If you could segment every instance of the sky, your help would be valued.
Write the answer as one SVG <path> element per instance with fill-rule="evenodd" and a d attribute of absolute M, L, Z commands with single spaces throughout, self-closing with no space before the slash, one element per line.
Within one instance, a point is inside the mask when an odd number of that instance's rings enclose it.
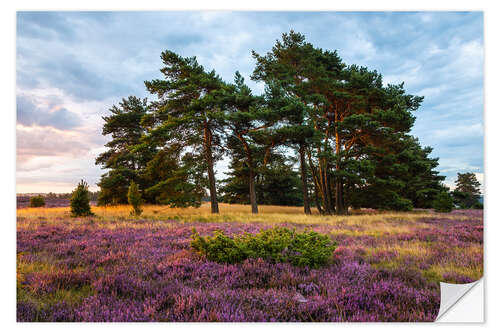
<path fill-rule="evenodd" d="M 288 12 L 171 11 L 167 12 L 17 12 L 16 42 L 16 152 L 16 193 L 53 192 L 70 192 L 81 179 L 87 180 L 92 190 L 98 190 L 96 184 L 105 171 L 95 164 L 96 156 L 106 150 L 104 144 L 111 139 L 102 135 L 103 116 L 108 115 L 111 107 L 130 95 L 155 99 L 145 90 L 144 81 L 162 77 L 160 53 L 168 49 L 185 56 L 195 56 L 206 69 L 215 71 L 226 81 L 232 81 L 235 71 L 239 70 L 255 93 L 262 93 L 263 85 L 249 80 L 255 64 L 250 50 L 263 54 L 269 51 L 281 34 L 292 29 L 305 35 L 307 41 L 323 49 L 336 50 L 346 64 L 357 64 L 382 73 L 385 84 L 404 82 L 407 93 L 425 97 L 421 107 L 415 112 L 416 122 L 411 134 L 418 137 L 422 145 L 434 147 L 431 157 L 439 157 L 438 171 L 446 177 L 445 183 L 452 188 L 457 173 L 474 172 L 482 184 L 484 177 L 483 152 L 483 88 L 484 66 L 483 13 L 478 12 Z M 224 178 L 228 159 L 217 163 L 217 179 Z"/>

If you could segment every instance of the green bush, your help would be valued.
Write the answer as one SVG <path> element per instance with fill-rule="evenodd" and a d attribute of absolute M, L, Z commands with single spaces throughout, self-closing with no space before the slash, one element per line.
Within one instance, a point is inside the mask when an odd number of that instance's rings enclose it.
<path fill-rule="evenodd" d="M 89 196 L 88 185 L 85 181 L 81 180 L 81 181 L 76 188 L 72 193 L 70 200 L 71 214 L 72 217 L 85 216 L 90 216 L 95 215 L 91 211 L 89 201 Z"/>
<path fill-rule="evenodd" d="M 435 211 L 440 212 L 451 212 L 454 207 L 453 200 L 453 198 L 446 192 L 442 192 L 438 194 L 433 202 L 433 207 Z"/>
<path fill-rule="evenodd" d="M 129 187 L 128 194 L 128 203 L 132 206 L 132 210 L 129 214 L 137 216 L 141 215 L 142 211 L 140 207 L 142 203 L 142 197 L 138 189 L 138 187 L 136 183 L 132 181 Z"/>
<path fill-rule="evenodd" d="M 483 203 L 482 203 L 478 201 L 478 202 L 474 204 L 472 208 L 475 209 L 484 209 Z"/>
<path fill-rule="evenodd" d="M 398 211 L 410 211 L 413 209 L 413 205 L 411 200 L 397 196 L 389 205 L 390 209 Z"/>
<path fill-rule="evenodd" d="M 307 266 L 315 268 L 325 265 L 331 257 L 336 245 L 327 235 L 323 235 L 313 231 L 305 231 L 298 233 L 294 230 L 290 230 L 286 228 L 274 228 L 262 231 L 255 235 L 247 233 L 243 235 L 232 238 L 224 234 L 224 232 L 219 230 L 215 231 L 214 236 L 201 237 L 194 228 L 193 231 L 191 246 L 196 252 L 205 256 L 210 260 L 221 263 L 236 263 L 241 262 L 248 258 L 260 258 L 275 263 L 279 262 L 288 263 L 297 266 Z"/>
<path fill-rule="evenodd" d="M 40 195 L 29 198 L 31 199 L 30 200 L 30 207 L 41 207 L 45 206 L 45 202 L 44 198 Z"/>
<path fill-rule="evenodd" d="M 456 190 L 454 190 L 451 194 L 455 205 L 459 207 L 461 209 L 468 209 L 472 208 L 479 203 L 479 196 L 475 194 L 467 192 L 463 192 Z"/>

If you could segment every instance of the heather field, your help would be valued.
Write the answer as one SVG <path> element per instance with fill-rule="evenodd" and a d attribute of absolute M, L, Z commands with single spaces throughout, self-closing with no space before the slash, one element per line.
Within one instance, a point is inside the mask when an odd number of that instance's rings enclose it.
<path fill-rule="evenodd" d="M 466 283 L 479 279 L 483 273 L 483 218 L 481 210 L 463 210 L 445 214 L 423 211 L 407 213 L 378 213 L 374 211 L 360 211 L 348 216 L 305 216 L 300 207 L 261 206 L 260 215 L 250 215 L 248 206 L 222 204 L 220 215 L 210 215 L 207 205 L 197 209 L 172 209 L 160 206 L 146 206 L 140 219 L 129 216 L 130 207 L 92 207 L 96 217 L 70 218 L 68 207 L 48 208 L 22 208 L 17 210 L 17 321 L 346 321 L 433 321 L 438 314 L 440 299 L 439 282 Z M 297 267 L 282 263 L 274 264 L 258 259 L 250 259 L 238 264 L 221 264 L 209 261 L 191 250 L 190 243 L 193 226 L 202 235 L 211 235 L 219 228 L 229 235 L 252 233 L 274 226 L 280 226 L 302 230 L 306 228 L 329 235 L 338 244 L 330 263 L 319 269 Z"/>

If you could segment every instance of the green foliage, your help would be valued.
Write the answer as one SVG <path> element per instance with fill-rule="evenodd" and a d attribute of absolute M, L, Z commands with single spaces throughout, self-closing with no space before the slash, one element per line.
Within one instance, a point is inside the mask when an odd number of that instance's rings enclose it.
<path fill-rule="evenodd" d="M 213 71 L 206 71 L 203 66 L 199 64 L 195 57 L 183 57 L 167 49 L 161 55 L 164 67 L 160 70 L 165 78 L 145 81 L 146 88 L 150 94 L 158 95 L 159 100 L 152 104 L 151 112 L 143 119 L 143 123 L 148 125 L 149 129 L 146 140 L 157 146 L 171 146 L 180 142 L 182 147 L 203 160 L 208 181 L 208 187 L 210 194 L 212 212 L 217 214 L 218 210 L 215 180 L 214 163 L 222 157 L 222 147 L 224 128 L 221 114 L 220 99 L 225 85 L 221 78 Z M 193 189 L 189 185 L 188 190 Z"/>
<path fill-rule="evenodd" d="M 477 179 L 475 173 L 463 173 L 465 174 L 458 173 L 456 182 L 455 180 L 456 187 L 452 194 L 455 205 L 462 209 L 467 209 L 474 208 L 481 209 L 482 205 L 479 200 L 480 196 L 480 184 Z"/>
<path fill-rule="evenodd" d="M 429 157 L 433 148 L 421 146 L 417 139 L 409 135 L 416 119 L 413 113 L 422 104 L 423 97 L 407 94 L 403 84 L 384 84 L 381 73 L 362 66 L 345 64 L 337 52 L 318 48 L 307 42 L 302 34 L 291 31 L 283 35 L 268 52 L 262 55 L 252 52 L 256 65 L 250 78 L 265 84 L 263 95 L 254 95 L 238 71 L 232 83 L 225 83 L 214 70 L 208 71 L 193 57 L 183 57 L 169 50 L 162 52 L 162 78 L 145 82 L 146 90 L 158 98 L 152 102 L 132 96 L 110 109 L 112 114 L 104 118 L 103 135 L 112 135 L 112 140 L 105 145 L 109 149 L 97 158 L 96 163 L 110 170 L 101 177 L 98 204 L 126 203 L 129 184 L 133 181 L 141 188 L 144 202 L 166 204 L 174 207 L 199 206 L 208 189 L 213 213 L 218 212 L 217 200 L 220 196 L 225 202 L 252 203 L 252 213 L 258 213 L 258 204 L 301 205 L 308 206 L 312 200 L 321 214 L 346 214 L 349 207 L 363 207 L 390 210 L 410 210 L 414 208 L 431 208 L 437 195 L 444 190 L 443 179 L 436 170 L 438 159 Z M 463 208 L 476 205 L 479 184 L 472 173 L 458 174 L 457 187 L 462 194 L 454 195 L 455 203 Z M 222 182 L 221 192 L 217 195 L 214 165 L 225 153 L 232 157 L 228 179 Z M 297 161 L 289 158 L 290 152 L 299 157 L 300 176 L 296 171 Z"/>
<path fill-rule="evenodd" d="M 290 144 L 301 145 L 305 150 L 314 185 L 314 196 L 318 209 L 325 214 L 345 214 L 349 205 L 377 205 L 377 208 L 405 210 L 411 209 L 413 199 L 404 196 L 405 176 L 410 168 L 409 163 L 400 156 L 405 147 L 399 144 L 410 131 L 415 120 L 411 112 L 417 110 L 424 97 L 413 96 L 406 93 L 402 84 L 383 85 L 382 74 L 358 65 L 346 65 L 336 52 L 320 49 L 306 42 L 304 35 L 291 31 L 282 35 L 282 40 L 278 40 L 270 52 L 262 56 L 253 51 L 257 63 L 252 78 L 266 83 L 268 91 L 281 91 L 285 93 L 271 94 L 273 108 L 277 106 L 276 99 L 289 98 L 289 108 L 293 105 L 291 97 L 298 99 L 305 107 L 302 112 L 294 112 L 294 119 L 283 116 L 279 124 L 290 134 L 287 140 Z M 420 190 L 421 182 L 417 183 L 414 190 Z"/>
<path fill-rule="evenodd" d="M 135 172 L 129 169 L 122 167 L 116 167 L 105 174 L 101 176 L 101 180 L 98 184 L 102 190 L 99 193 L 97 200 L 97 204 L 100 206 L 112 204 L 112 205 L 123 204 L 127 203 L 128 184 L 130 183 L 130 180 L 135 178 L 134 174 Z"/>
<path fill-rule="evenodd" d="M 298 173 L 293 170 L 293 164 L 286 160 L 280 155 L 273 154 L 269 156 L 271 160 L 266 167 L 261 169 L 260 173 L 255 185 L 258 204 L 270 205 L 299 206 L 303 204 L 300 179 Z M 227 173 L 228 177 L 221 182 L 220 192 L 222 193 L 221 200 L 228 203 L 250 204 L 248 182 L 248 166 L 238 158 L 239 154 L 235 154 L 230 164 L 231 171 Z"/>
<path fill-rule="evenodd" d="M 459 192 L 468 193 L 470 193 L 474 195 L 479 195 L 480 193 L 480 184 L 475 174 L 470 172 L 466 172 L 468 173 L 458 173 L 457 175 L 457 179 L 455 182 L 456 186 L 455 190 Z"/>
<path fill-rule="evenodd" d="M 463 192 L 456 190 L 455 190 L 451 193 L 452 195 L 454 204 L 461 209 L 468 209 L 473 208 L 478 204 L 480 204 L 479 200 L 479 196 L 472 193 L 467 192 Z"/>
<path fill-rule="evenodd" d="M 201 199 L 204 194 L 202 183 L 204 183 L 203 174 L 199 169 L 204 167 L 203 161 L 198 160 L 191 154 L 185 154 L 181 159 L 181 147 L 177 145 L 172 145 L 161 150 L 156 154 L 152 160 L 148 162 L 142 175 L 150 186 L 145 189 L 145 195 L 149 202 L 168 205 L 172 207 L 186 207 L 190 206 L 197 207 L 201 206 Z"/>
<path fill-rule="evenodd" d="M 134 96 L 129 97 L 122 99 L 118 106 L 114 105 L 110 108 L 111 115 L 103 117 L 104 123 L 102 134 L 111 136 L 111 140 L 105 146 L 109 149 L 97 157 L 95 163 L 110 171 L 102 175 L 101 179 L 98 185 L 101 189 L 98 199 L 98 205 L 119 204 L 127 204 L 127 199 L 128 187 L 131 181 L 136 181 L 139 185 L 144 186 L 144 182 L 139 175 L 141 171 L 156 152 L 156 148 L 149 145 L 144 145 L 139 148 L 135 147 L 142 143 L 141 139 L 147 130 L 141 123 L 142 118 L 145 116 L 148 110 L 148 104 L 146 99 L 140 99 Z"/>
<path fill-rule="evenodd" d="M 447 192 L 442 191 L 444 192 L 442 192 L 438 194 L 433 202 L 433 208 L 438 212 L 451 212 L 454 207 L 453 200 L 453 199 L 448 192 Z"/>
<path fill-rule="evenodd" d="M 131 96 L 110 109 L 111 115 L 104 117 L 103 135 L 111 135 L 112 139 L 106 145 L 109 149 L 98 156 L 95 162 L 110 170 L 102 176 L 98 184 L 101 189 L 98 199 L 98 205 L 129 204 L 129 185 L 133 182 L 144 191 L 141 195 L 144 202 L 155 204 L 167 204 L 176 207 L 199 206 L 204 193 L 198 172 L 192 168 L 188 152 L 181 156 L 182 146 L 175 142 L 162 141 L 162 131 L 156 132 L 151 129 L 158 119 L 150 119 L 151 114 L 151 107 L 146 100 Z M 203 162 L 197 164 L 203 166 Z M 140 211 L 134 211 L 133 215 Z M 162 149 L 157 148 L 162 145 Z"/>
<path fill-rule="evenodd" d="M 132 207 L 131 215 L 140 216 L 142 212 L 141 206 L 142 204 L 142 197 L 139 191 L 138 187 L 136 183 L 132 181 L 129 187 L 128 193 L 127 198 L 128 196 L 128 203 L 133 206 Z"/>
<path fill-rule="evenodd" d="M 305 231 L 298 233 L 294 230 L 276 227 L 271 229 L 264 230 L 255 235 L 247 233 L 241 236 L 229 237 L 219 230 L 215 232 L 214 236 L 201 237 L 193 228 L 191 247 L 197 252 L 205 256 L 210 260 L 221 263 L 237 263 L 249 258 L 260 258 L 275 263 L 281 262 L 282 263 L 286 262 L 296 266 L 308 266 L 313 268 L 317 268 L 327 264 L 333 253 L 336 247 L 336 243 L 331 241 L 327 235 L 323 235 L 313 231 Z"/>
<path fill-rule="evenodd" d="M 34 196 L 30 198 L 30 207 L 41 207 L 45 206 L 45 202 L 44 198 L 40 195 L 36 196 Z"/>
<path fill-rule="evenodd" d="M 484 209 L 484 207 L 483 203 L 479 202 L 478 202 L 474 204 L 472 208 L 475 209 Z"/>
<path fill-rule="evenodd" d="M 389 207 L 391 210 L 402 211 L 410 211 L 413 209 L 413 205 L 411 200 L 405 198 L 399 197 L 397 197 L 393 202 L 393 203 L 389 205 Z"/>
<path fill-rule="evenodd" d="M 384 143 L 385 147 L 371 151 L 366 152 L 367 158 L 364 162 L 365 164 L 358 174 L 366 177 L 366 182 L 359 184 L 355 181 L 355 186 L 348 187 L 349 203 L 359 207 L 405 211 L 415 208 L 431 208 L 436 195 L 445 189 L 442 183 L 445 177 L 439 175 L 435 169 L 438 165 L 438 159 L 428 157 L 433 150 L 429 147 L 421 147 L 417 138 L 407 135 L 402 135 L 396 141 Z"/>
<path fill-rule="evenodd" d="M 82 179 L 73 192 L 70 199 L 71 215 L 73 217 L 86 216 L 90 216 L 95 215 L 91 211 L 90 207 L 89 198 L 88 184 Z"/>

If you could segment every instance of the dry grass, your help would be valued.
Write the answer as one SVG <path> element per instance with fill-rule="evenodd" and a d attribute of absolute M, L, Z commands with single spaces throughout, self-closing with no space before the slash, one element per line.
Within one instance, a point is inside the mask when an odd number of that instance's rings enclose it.
<path fill-rule="evenodd" d="M 302 207 L 273 206 L 259 205 L 259 214 L 250 214 L 250 205 L 226 204 L 219 204 L 220 214 L 210 214 L 210 204 L 205 204 L 198 208 L 171 208 L 167 206 L 145 205 L 141 217 L 137 218 L 130 216 L 131 206 L 123 205 L 103 207 L 92 207 L 92 210 L 97 216 L 83 219 L 71 219 L 76 222 L 92 220 L 100 225 L 113 228 L 122 225 L 130 225 L 140 221 L 156 221 L 177 220 L 183 222 L 255 222 L 268 224 L 285 223 L 308 224 L 320 224 L 337 225 L 341 227 L 338 232 L 351 234 L 362 232 L 366 234 L 397 233 L 407 232 L 419 219 L 436 216 L 434 213 L 422 211 L 414 212 L 402 212 L 364 213 L 356 212 L 352 215 L 346 216 L 320 216 L 317 211 L 313 211 L 313 215 L 304 215 Z M 70 218 L 70 207 L 41 208 L 22 208 L 17 210 L 18 227 L 40 221 L 47 223 L 58 220 Z"/>
<path fill-rule="evenodd" d="M 276 216 L 284 216 L 297 218 L 337 220 L 346 219 L 346 216 L 321 216 L 315 208 L 312 215 L 304 215 L 302 207 L 262 205 L 259 206 L 259 214 L 251 214 L 249 205 L 219 203 L 220 214 L 211 214 L 210 209 L 210 204 L 206 203 L 197 208 L 190 207 L 186 208 L 170 208 L 169 206 L 153 205 L 143 205 L 142 218 L 161 218 L 175 216 L 184 219 L 188 219 L 198 217 L 210 217 L 212 221 L 217 221 L 224 220 L 224 216 L 232 216 L 247 217 L 247 219 L 256 219 L 260 220 L 261 216 L 269 217 Z M 69 217 L 70 213 L 70 207 L 63 207 L 47 208 L 42 207 L 38 208 L 21 208 L 17 209 L 17 217 Z M 92 206 L 92 210 L 99 218 L 130 218 L 131 205 L 117 205 L 115 206 Z M 406 219 L 413 216 L 418 217 L 430 216 L 435 214 L 420 211 L 407 213 L 403 212 L 375 213 L 364 213 L 360 211 L 355 211 L 348 218 L 373 218 L 377 219 L 382 215 L 389 218 L 398 219 Z"/>

